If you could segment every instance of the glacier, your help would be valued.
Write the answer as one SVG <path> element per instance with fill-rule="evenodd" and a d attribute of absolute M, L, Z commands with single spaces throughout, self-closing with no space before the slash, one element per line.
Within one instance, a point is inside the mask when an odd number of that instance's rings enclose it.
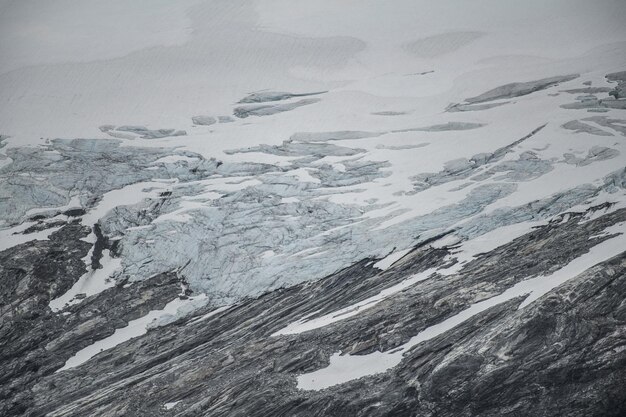
<path fill-rule="evenodd" d="M 90 8 L 53 1 L 43 6 L 0 2 L 0 87 L 4 97 L 0 116 L 0 414 L 35 416 L 424 416 L 621 415 L 625 413 L 626 324 L 626 106 L 626 8 L 620 1 L 606 0 L 590 3 L 489 1 L 471 6 L 459 0 L 440 2 L 349 3 L 187 0 L 173 4 L 142 2 L 133 5 L 89 0 Z"/>

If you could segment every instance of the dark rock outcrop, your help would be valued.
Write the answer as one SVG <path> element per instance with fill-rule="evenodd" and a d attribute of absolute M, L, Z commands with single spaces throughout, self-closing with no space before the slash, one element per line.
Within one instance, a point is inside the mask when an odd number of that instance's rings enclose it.
<path fill-rule="evenodd" d="M 500 294 L 523 280 L 557 270 L 614 235 L 601 234 L 607 227 L 626 221 L 626 208 L 588 219 L 589 213 L 573 212 L 474 259 L 451 276 L 434 275 L 392 295 L 359 314 L 307 332 L 290 335 L 272 334 L 307 315 L 309 320 L 364 300 L 419 272 L 435 266 L 444 267 L 453 248 L 430 246 L 440 238 L 419 245 L 384 272 L 372 267 L 374 259 L 366 259 L 321 280 L 277 290 L 208 315 L 215 307 L 208 306 L 190 318 L 183 318 L 96 355 L 81 366 L 55 373 L 69 356 L 90 342 L 110 335 L 114 329 L 170 300 L 179 291 L 177 277 L 165 274 L 144 282 L 111 288 L 65 310 L 68 314 L 52 314 L 45 301 L 63 291 L 83 272 L 88 244 L 75 239 L 88 233 L 87 229 L 70 224 L 51 240 L 23 245 L 1 253 L 2 259 L 17 259 L 2 271 L 2 282 L 20 277 L 13 287 L 2 292 L 2 305 L 24 305 L 25 297 L 15 290 L 24 279 L 32 283 L 28 295 L 35 307 L 17 315 L 3 308 L 3 376 L 1 410 L 6 415 L 99 416 L 230 416 L 271 415 L 308 416 L 497 416 L 556 415 L 565 416 L 622 415 L 626 410 L 626 372 L 626 312 L 623 301 L 626 295 L 626 257 L 624 253 L 582 273 L 520 310 L 521 296 L 496 305 L 408 351 L 400 364 L 384 372 L 317 391 L 297 390 L 296 376 L 325 367 L 332 352 L 357 355 L 394 350 L 419 332 L 458 313 L 477 302 Z M 45 275 L 25 267 L 36 257 L 49 256 L 59 244 L 66 249 L 63 265 L 77 265 L 70 271 L 47 267 Z M 24 332 L 21 326 L 44 330 Z"/>

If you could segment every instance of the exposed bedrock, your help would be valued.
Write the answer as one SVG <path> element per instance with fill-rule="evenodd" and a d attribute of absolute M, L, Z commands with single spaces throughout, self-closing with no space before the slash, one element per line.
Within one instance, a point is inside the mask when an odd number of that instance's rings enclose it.
<path fill-rule="evenodd" d="M 290 141 L 283 141 L 282 145 L 260 145 L 253 147 L 225 151 L 227 154 L 246 153 L 258 152 L 282 156 L 315 156 L 319 158 L 327 156 L 351 156 L 366 152 L 366 150 L 343 147 L 328 143 L 303 143 Z"/>
<path fill-rule="evenodd" d="M 260 103 L 277 101 L 281 101 L 289 99 L 296 97 L 303 97 L 307 96 L 318 95 L 326 93 L 327 91 L 314 92 L 308 93 L 294 93 L 274 91 L 262 91 L 260 92 L 252 93 L 240 100 L 239 103 Z"/>
<path fill-rule="evenodd" d="M 182 130 L 170 129 L 149 129 L 144 126 L 132 126 L 126 125 L 117 127 L 113 125 L 105 125 L 98 127 L 101 131 L 106 133 L 110 136 L 122 139 L 133 139 L 137 137 L 145 139 L 157 139 L 174 136 L 185 136 L 186 132 Z"/>
<path fill-rule="evenodd" d="M 203 125 L 208 126 L 216 123 L 217 121 L 218 120 L 214 117 L 210 116 L 193 116 L 192 119 L 193 124 L 198 125 Z"/>
<path fill-rule="evenodd" d="M 250 116 L 268 116 L 293 110 L 300 107 L 317 103 L 322 100 L 313 97 L 312 99 L 304 99 L 290 103 L 284 103 L 272 105 L 268 104 L 260 104 L 236 107 L 233 111 L 233 115 L 239 118 L 246 118 Z"/>
<path fill-rule="evenodd" d="M 63 313 L 53 313 L 48 305 L 50 301 L 66 292 L 88 270 L 83 259 L 92 245 L 80 239 L 88 235 L 89 229 L 75 222 L 66 225 L 50 235 L 49 240 L 28 242 L 0 252 L 0 279 L 3 284 L 0 291 L 0 337 L 2 344 L 0 351 L 0 415 L 21 415 L 30 410 L 34 399 L 29 387 L 41 377 L 52 373 L 63 365 L 74 353 L 98 340 L 113 334 L 116 328 L 124 327 L 129 321 L 145 315 L 151 310 L 161 307 L 175 297 L 180 288 L 177 278 L 173 275 L 160 275 L 142 284 L 126 287 L 123 282 L 93 297 L 88 297 L 79 304 L 65 309 Z"/>
<path fill-rule="evenodd" d="M 422 191 L 433 186 L 441 185 L 456 180 L 468 178 L 482 168 L 487 167 L 492 167 L 473 179 L 478 180 L 489 178 L 497 172 L 506 172 L 505 176 L 520 180 L 527 180 L 541 175 L 550 170 L 552 165 L 548 162 L 540 160 L 533 152 L 526 152 L 520 155 L 518 161 L 506 161 L 496 166 L 507 154 L 512 152 L 515 147 L 536 134 L 546 126 L 544 125 L 538 127 L 522 138 L 493 152 L 477 154 L 468 159 L 462 158 L 446 162 L 442 171 L 435 173 L 422 173 L 410 178 L 414 181 L 415 192 Z"/>
<path fill-rule="evenodd" d="M 518 82 L 506 84 L 495 88 L 477 96 L 465 99 L 467 103 L 481 103 L 490 101 L 517 97 L 526 95 L 552 87 L 561 84 L 561 83 L 573 80 L 579 77 L 578 73 L 569 75 L 557 76 L 542 79 L 525 82 Z"/>
<path fill-rule="evenodd" d="M 445 110 L 449 112 L 483 111 L 511 103 L 511 101 L 500 101 L 524 96 L 556 86 L 562 83 L 572 81 L 580 76 L 576 74 L 557 76 L 532 81 L 511 83 L 500 86 L 474 97 L 465 99 L 465 103 L 452 103 Z M 572 94 L 578 94 L 576 102 L 560 105 L 566 109 L 586 109 L 592 112 L 605 112 L 611 109 L 626 109 L 626 80 L 623 71 L 605 75 L 609 83 L 616 83 L 615 87 L 590 87 L 572 88 L 560 91 Z M 598 97 L 597 94 L 605 94 L 605 97 Z"/>
<path fill-rule="evenodd" d="M 594 116 L 578 120 L 572 120 L 562 125 L 563 128 L 574 131 L 577 133 L 588 133 L 599 136 L 614 136 L 613 131 L 626 137 L 626 125 L 625 127 L 626 120 L 623 119 L 611 118 L 604 116 Z M 601 126 L 601 127 L 594 126 L 594 124 Z M 602 128 L 608 128 L 606 130 Z"/>
<path fill-rule="evenodd" d="M 564 109 L 585 109 L 589 112 L 607 112 L 611 109 L 626 109 L 626 75 L 626 70 L 605 75 L 609 83 L 614 84 L 614 87 L 590 87 L 567 90 L 564 91 L 574 94 L 581 94 L 576 97 L 577 102 L 560 105 Z"/>
<path fill-rule="evenodd" d="M 24 349 L 17 361 L 30 357 L 30 366 L 14 367 L 12 391 L 1 400 L 5 414 L 36 416 L 128 415 L 229 416 L 270 415 L 309 416 L 495 416 L 560 415 L 565 416 L 622 415 L 626 409 L 625 393 L 626 337 L 626 254 L 615 256 L 569 280 L 519 310 L 525 296 L 510 298 L 461 322 L 457 326 L 409 349 L 398 364 L 385 371 L 320 390 L 297 390 L 296 376 L 326 367 L 333 352 L 365 356 L 376 351 L 390 352 L 423 330 L 452 317 L 476 303 L 498 295 L 522 281 L 560 269 L 616 235 L 602 232 L 626 220 L 626 208 L 594 217 L 595 209 L 585 212 L 573 212 L 475 258 L 454 274 L 434 274 L 350 317 L 299 334 L 272 335 L 308 315 L 309 320 L 357 303 L 429 268 L 444 268 L 451 265 L 454 248 L 428 243 L 419 245 L 384 272 L 373 267 L 374 259 L 366 259 L 318 281 L 296 285 L 242 301 L 209 317 L 212 306 L 104 351 L 78 367 L 54 373 L 65 360 L 51 345 L 69 346 L 104 337 L 83 323 L 86 335 L 77 330 L 88 316 L 106 329 L 175 296 L 166 275 L 158 277 L 159 283 L 114 287 L 68 310 L 70 315 L 53 314 L 40 307 L 49 335 L 63 330 L 64 340 L 49 344 L 39 355 L 28 356 L 33 345 L 20 340 L 14 343 Z M 110 296 L 141 303 L 139 307 L 120 300 L 116 312 L 96 307 L 107 305 Z M 28 322 L 41 322 L 41 317 L 23 317 Z M 14 300 L 13 292 L 3 295 L 8 303 Z M 51 274 L 50 280 L 63 279 L 57 274 Z M 163 405 L 179 402 L 170 409 Z M 37 337 L 31 331 L 23 337 Z"/>

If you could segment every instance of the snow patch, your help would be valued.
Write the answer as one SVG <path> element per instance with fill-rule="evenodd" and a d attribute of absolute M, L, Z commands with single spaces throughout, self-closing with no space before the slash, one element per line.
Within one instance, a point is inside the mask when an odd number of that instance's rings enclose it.
<path fill-rule="evenodd" d="M 383 271 L 387 269 L 398 260 L 411 251 L 411 248 L 403 250 L 394 252 L 377 262 L 373 266 Z"/>
<path fill-rule="evenodd" d="M 586 253 L 550 275 L 533 278 L 520 282 L 499 295 L 475 304 L 455 315 L 435 325 L 429 327 L 419 333 L 402 346 L 390 352 L 376 352 L 366 355 L 342 355 L 338 352 L 332 355 L 328 367 L 298 376 L 298 388 L 305 390 L 318 390 L 366 376 L 384 372 L 400 363 L 408 350 L 417 345 L 438 336 L 447 331 L 452 329 L 478 314 L 492 307 L 517 297 L 526 295 L 526 298 L 518 308 L 522 309 L 554 288 L 575 277 L 592 267 L 624 252 L 626 245 L 626 223 L 621 223 L 606 229 L 612 233 L 620 234 L 593 247 Z"/>
<path fill-rule="evenodd" d="M 148 330 L 148 325 L 154 321 L 165 315 L 175 315 L 178 309 L 188 303 L 192 298 L 188 300 L 181 300 L 178 297 L 166 304 L 164 308 L 160 310 L 153 310 L 144 316 L 135 320 L 130 321 L 127 326 L 116 330 L 112 335 L 104 339 L 98 341 L 84 348 L 68 359 L 64 366 L 56 372 L 62 371 L 76 367 L 86 362 L 94 356 L 103 351 L 111 349 L 120 344 L 131 339 L 144 335 Z"/>
<path fill-rule="evenodd" d="M 99 293 L 115 285 L 115 280 L 110 278 L 121 268 L 121 258 L 112 258 L 108 249 L 104 249 L 102 253 L 102 257 L 100 261 L 102 268 L 89 271 L 81 276 L 77 282 L 63 295 L 50 301 L 49 306 L 54 312 L 58 312 L 68 305 L 78 304 L 85 298 Z M 90 260 L 93 248 L 83 260 L 87 263 Z M 79 294 L 85 294 L 83 298 L 75 298 Z"/>

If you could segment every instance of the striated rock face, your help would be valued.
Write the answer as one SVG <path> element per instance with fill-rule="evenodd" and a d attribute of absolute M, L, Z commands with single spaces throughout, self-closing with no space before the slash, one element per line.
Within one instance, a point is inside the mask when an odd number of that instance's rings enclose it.
<path fill-rule="evenodd" d="M 302 97 L 322 94 L 327 92 L 325 91 L 320 92 L 302 93 L 276 92 L 275 91 L 263 91 L 250 94 L 239 101 L 239 103 L 260 103 L 287 100 L 296 97 Z"/>
<path fill-rule="evenodd" d="M 246 118 L 252 116 L 268 116 L 296 109 L 300 107 L 320 102 L 320 99 L 303 99 L 295 102 L 272 105 L 259 104 L 247 106 L 241 106 L 234 108 L 234 116 L 241 118 Z"/>
<path fill-rule="evenodd" d="M 503 85 L 495 88 L 475 97 L 467 98 L 466 102 L 471 104 L 488 102 L 496 100 L 512 98 L 527 95 L 561 83 L 573 80 L 579 77 L 579 74 L 572 74 L 570 75 L 556 76 L 543 79 L 524 82 L 519 82 Z"/>
<path fill-rule="evenodd" d="M 148 286 L 138 285 L 125 288 L 122 283 L 93 297 L 86 298 L 81 304 L 67 308 L 62 314 L 54 314 L 48 305 L 50 301 L 67 291 L 86 272 L 85 263 L 81 260 L 87 253 L 91 245 L 81 240 L 88 235 L 88 229 L 74 222 L 51 234 L 48 241 L 37 241 L 20 245 L 0 253 L 0 276 L 3 283 L 1 299 L 1 333 L 3 344 L 1 355 L 2 373 L 0 397 L 3 415 L 20 415 L 30 409 L 33 401 L 33 393 L 24 389 L 43 376 L 58 370 L 73 354 L 97 340 L 111 335 L 116 329 L 164 304 L 164 300 L 172 298 L 179 290 L 179 280 L 173 275 L 158 276 L 151 280 Z"/>
<path fill-rule="evenodd" d="M 45 278 L 36 270 L 23 268 L 17 286 L 29 279 L 29 292 L 2 292 L 2 305 L 23 306 L 19 313 L 3 311 L 3 342 L 17 351 L 3 349 L 3 374 L 2 409 L 4 415 L 122 415 L 241 416 L 256 415 L 401 416 L 604 415 L 621 416 L 626 409 L 625 337 L 626 255 L 611 257 L 567 281 L 530 304 L 520 306 L 526 296 L 514 296 L 468 317 L 450 330 L 432 335 L 405 352 L 398 364 L 384 371 L 319 390 L 297 388 L 302 376 L 326 367 L 333 352 L 366 359 L 377 352 L 392 352 L 437 323 L 443 323 L 484 300 L 504 294 L 520 282 L 561 270 L 617 236 L 601 232 L 626 221 L 626 208 L 585 221 L 595 211 L 570 213 L 566 221 L 558 219 L 472 260 L 456 272 L 444 274 L 454 247 L 436 245 L 444 236 L 417 246 L 384 272 L 373 266 L 375 259 L 366 259 L 321 280 L 279 290 L 217 310 L 207 307 L 100 354 L 79 367 L 56 372 L 67 358 L 94 339 L 102 338 L 148 310 L 160 307 L 177 293 L 176 276 L 161 275 L 139 285 L 113 287 L 68 309 L 61 315 L 51 313 L 41 302 L 59 292 L 48 283 L 66 279 L 73 271 L 48 269 Z M 307 331 L 280 332 L 287 326 L 305 317 L 310 321 L 359 302 L 433 267 L 444 269 L 360 312 Z M 68 224 L 49 241 L 68 246 L 85 229 Z M 50 244 L 32 244 L 2 253 L 4 257 L 27 250 L 34 256 L 53 257 Z M 70 265 L 87 251 L 84 244 L 72 250 L 66 247 L 64 265 Z M 21 265 L 33 261 L 25 255 L 2 269 L 3 282 Z M 170 410 L 164 406 L 176 402 Z"/>

